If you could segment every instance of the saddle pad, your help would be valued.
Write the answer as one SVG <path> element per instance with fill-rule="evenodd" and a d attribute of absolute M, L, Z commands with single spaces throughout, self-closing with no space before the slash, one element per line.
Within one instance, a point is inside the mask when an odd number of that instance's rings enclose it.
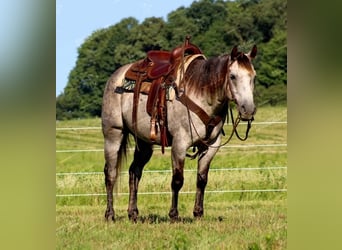
<path fill-rule="evenodd" d="M 115 90 L 113 91 L 116 93 L 121 94 L 125 92 L 134 92 L 135 84 L 136 86 L 136 81 L 128 79 L 124 79 L 123 81 L 123 85 L 121 86 L 117 86 Z M 148 95 L 150 91 L 151 86 L 151 82 L 147 82 L 145 81 L 141 83 L 140 92 L 140 93 Z"/>

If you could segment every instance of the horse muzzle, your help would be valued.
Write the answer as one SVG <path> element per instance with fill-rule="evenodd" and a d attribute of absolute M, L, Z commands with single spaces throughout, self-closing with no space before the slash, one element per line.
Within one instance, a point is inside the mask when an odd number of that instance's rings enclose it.
<path fill-rule="evenodd" d="M 241 120 L 244 121 L 252 121 L 254 120 L 254 116 L 256 113 L 256 108 L 254 104 L 252 105 L 248 105 L 250 106 L 245 105 L 241 105 L 239 108 L 239 115 Z"/>

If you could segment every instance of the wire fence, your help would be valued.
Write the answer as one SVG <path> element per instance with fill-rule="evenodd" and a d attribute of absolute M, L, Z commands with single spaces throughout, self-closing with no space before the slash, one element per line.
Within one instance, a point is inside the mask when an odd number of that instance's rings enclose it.
<path fill-rule="evenodd" d="M 102 128 L 98 126 L 91 126 L 93 127 L 87 126 L 89 127 L 62 127 L 56 128 L 57 131 L 68 130 L 99 130 Z M 264 122 L 253 122 L 253 125 L 265 125 L 282 124 L 287 124 L 287 121 L 266 121 Z M 248 124 L 245 122 L 240 122 L 240 125 L 244 124 Z"/>
<path fill-rule="evenodd" d="M 287 192 L 287 189 L 281 188 L 279 189 L 254 189 L 220 190 L 207 190 L 206 193 L 216 194 L 225 193 L 249 193 L 272 192 Z M 261 171 L 266 170 L 287 170 L 287 166 L 273 166 L 271 167 L 245 167 L 223 168 L 216 168 L 210 169 L 211 172 L 218 171 L 253 171 L 257 170 Z M 270 147 L 287 147 L 287 143 L 277 144 L 266 144 L 228 145 L 222 147 L 224 148 L 247 148 Z M 71 175 L 73 176 L 96 175 L 103 175 L 103 172 L 61 172 L 56 174 L 56 179 L 59 175 L 59 177 Z M 82 197 L 101 196 L 105 196 L 107 193 L 93 193 L 75 194 L 71 193 L 69 194 L 56 194 L 56 197 Z M 65 150 L 56 150 L 56 153 L 70 153 L 93 152 L 103 152 L 103 149 L 67 149 Z M 61 127 L 56 129 L 57 131 L 76 130 L 100 130 L 101 127 Z M 156 191 L 152 192 L 139 192 L 139 195 L 171 195 L 171 192 L 163 192 Z M 275 121 L 273 122 L 254 122 L 253 125 L 263 125 L 284 124 L 288 123 L 285 121 Z M 144 173 L 162 173 L 168 174 L 172 172 L 171 170 L 144 170 Z M 195 194 L 195 191 L 181 191 L 180 194 Z M 196 169 L 184 169 L 184 172 L 196 172 Z M 123 193 L 125 192 L 115 194 L 121 196 L 119 195 L 126 196 L 130 193 Z M 129 174 L 126 172 L 121 172 L 121 174 Z M 129 148 L 129 150 L 134 150 L 134 148 Z M 171 148 L 166 148 L 167 151 Z"/>
<path fill-rule="evenodd" d="M 287 192 L 287 189 L 241 189 L 239 190 L 207 190 L 206 193 L 214 194 L 231 193 L 240 193 L 275 192 Z M 220 171 L 238 171 L 273 170 L 287 170 L 287 167 L 283 166 L 276 166 L 272 167 L 251 167 L 229 168 L 218 168 L 210 169 L 211 172 Z M 98 193 L 76 194 L 70 193 L 72 194 L 56 194 L 56 197 L 82 197 L 101 196 L 105 196 L 107 193 Z M 65 176 L 72 175 L 76 176 L 89 175 L 103 175 L 103 172 L 68 172 L 66 173 L 56 173 L 56 176 Z M 171 195 L 171 192 L 163 192 L 156 191 L 152 192 L 139 192 L 139 195 Z M 171 170 L 145 170 L 144 173 L 171 173 Z M 180 191 L 180 194 L 195 194 L 195 191 Z M 195 172 L 198 170 L 192 169 L 185 169 L 184 172 Z M 130 195 L 129 193 L 118 193 L 115 195 L 124 196 Z M 123 171 L 119 174 L 129 174 Z"/>
<path fill-rule="evenodd" d="M 217 194 L 218 193 L 245 193 L 266 192 L 287 192 L 287 189 L 256 189 L 254 190 L 206 190 L 205 193 Z M 57 194 L 56 197 L 77 197 L 96 196 L 104 196 L 107 194 L 105 193 L 95 193 L 91 194 Z M 170 195 L 173 193 L 171 192 L 139 192 L 139 195 Z M 196 192 L 194 191 L 180 191 L 179 194 L 196 194 Z M 118 193 L 115 195 L 122 196 L 127 196 L 130 194 L 128 193 Z"/>
<path fill-rule="evenodd" d="M 277 166 L 273 166 L 275 167 L 252 167 L 228 168 L 218 168 L 210 169 L 210 172 L 217 171 L 241 171 L 260 170 L 268 170 L 283 169 L 287 169 L 287 167 Z M 102 175 L 105 173 L 101 172 L 67 172 L 65 173 L 56 173 L 56 176 L 73 175 Z M 144 170 L 144 173 L 170 173 L 173 171 L 171 170 Z M 192 169 L 184 169 L 184 172 L 195 172 L 198 170 Z M 129 172 L 123 171 L 119 174 L 129 174 L 127 173 Z"/>
<path fill-rule="evenodd" d="M 287 147 L 287 144 L 255 144 L 241 145 L 238 144 L 234 145 L 227 145 L 220 147 L 223 148 L 249 148 L 266 147 Z M 72 153 L 89 152 L 102 152 L 105 150 L 101 149 L 68 149 L 64 150 L 56 150 L 56 153 Z M 171 148 L 168 147 L 164 149 L 166 150 L 170 150 Z M 134 148 L 130 148 L 127 150 L 134 150 Z"/>

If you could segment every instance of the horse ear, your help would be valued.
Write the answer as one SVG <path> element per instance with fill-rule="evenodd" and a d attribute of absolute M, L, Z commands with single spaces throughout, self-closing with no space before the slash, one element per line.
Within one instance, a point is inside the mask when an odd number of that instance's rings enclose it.
<path fill-rule="evenodd" d="M 232 50 L 231 53 L 231 57 L 234 61 L 237 57 L 238 55 L 238 47 L 239 46 L 235 45 Z"/>
<path fill-rule="evenodd" d="M 255 58 L 257 53 L 257 48 L 255 44 L 252 49 L 248 54 L 248 56 L 252 59 L 254 59 Z"/>

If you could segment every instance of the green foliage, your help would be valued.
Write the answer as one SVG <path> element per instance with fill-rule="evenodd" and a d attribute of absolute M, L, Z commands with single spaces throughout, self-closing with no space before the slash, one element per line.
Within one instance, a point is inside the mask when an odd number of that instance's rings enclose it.
<path fill-rule="evenodd" d="M 133 17 L 123 19 L 118 23 L 107 28 L 94 31 L 78 49 L 78 55 L 76 66 L 71 70 L 66 88 L 56 99 L 56 120 L 77 118 L 96 117 L 101 116 L 101 105 L 103 90 L 107 80 L 112 73 L 121 66 L 145 57 L 146 52 L 150 50 L 170 50 L 182 43 L 186 35 L 192 35 L 192 42 L 200 47 L 204 54 L 208 57 L 216 56 L 225 53 L 229 53 L 233 45 L 239 45 L 241 50 L 246 52 L 256 43 L 258 47 L 258 55 L 254 63 L 257 72 L 256 87 L 256 99 L 259 105 L 267 103 L 273 105 L 286 104 L 287 66 L 287 15 L 286 11 L 287 5 L 287 0 L 240 0 L 234 1 L 212 0 L 201 0 L 193 2 L 189 8 L 181 7 L 169 13 L 166 21 L 158 17 L 146 18 L 141 24 Z"/>

